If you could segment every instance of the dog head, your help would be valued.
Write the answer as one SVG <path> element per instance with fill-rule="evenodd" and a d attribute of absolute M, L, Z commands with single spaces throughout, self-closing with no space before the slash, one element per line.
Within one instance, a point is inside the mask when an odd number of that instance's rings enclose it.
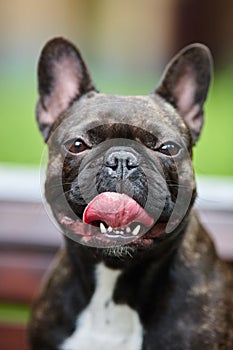
<path fill-rule="evenodd" d="M 78 50 L 69 42 L 61 38 L 55 38 L 46 44 L 41 54 L 38 70 L 39 100 L 37 106 L 37 119 L 40 129 L 49 148 L 49 159 L 45 189 L 46 197 L 55 217 L 65 234 L 70 238 L 83 244 L 102 248 L 116 246 L 152 247 L 161 241 L 180 234 L 187 223 L 188 216 L 196 195 L 196 191 L 192 165 L 192 148 L 199 136 L 203 123 L 203 105 L 207 95 L 212 69 L 212 60 L 208 49 L 199 43 L 188 46 L 178 53 L 168 65 L 156 90 L 148 96 L 121 96 L 101 94 L 96 90 L 88 70 Z"/>

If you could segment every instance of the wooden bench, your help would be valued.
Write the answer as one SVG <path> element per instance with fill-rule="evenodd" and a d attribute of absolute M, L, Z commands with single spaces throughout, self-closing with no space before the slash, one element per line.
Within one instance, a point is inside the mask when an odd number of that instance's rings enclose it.
<path fill-rule="evenodd" d="M 39 289 L 42 277 L 49 266 L 60 244 L 60 235 L 48 218 L 41 204 L 29 203 L 0 203 L 0 301 L 6 310 L 8 305 L 11 310 L 20 306 L 22 306 L 29 311 Z M 4 319 L 0 315 L 0 350 L 29 350 L 27 338 L 27 320 L 17 320 L 11 319 Z"/>
<path fill-rule="evenodd" d="M 1 303 L 12 305 L 16 305 L 31 306 L 34 299 L 39 288 L 40 283 L 44 273 L 48 267 L 55 253 L 55 251 L 42 250 L 41 248 L 20 246 L 16 247 L 11 245 L 1 245 L 0 250 L 0 297 Z M 12 321 L 10 322 L 0 321 L 0 349 L 5 350 L 28 350 L 26 338 L 26 324 Z"/>

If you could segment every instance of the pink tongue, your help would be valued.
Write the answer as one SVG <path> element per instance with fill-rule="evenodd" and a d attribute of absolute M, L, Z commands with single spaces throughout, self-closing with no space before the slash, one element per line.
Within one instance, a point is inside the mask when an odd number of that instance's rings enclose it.
<path fill-rule="evenodd" d="M 154 220 L 136 201 L 125 194 L 123 194 L 112 192 L 105 192 L 96 196 L 87 206 L 83 214 L 83 221 L 86 223 L 90 223 L 94 221 L 101 221 L 114 228 L 122 227 L 122 228 L 127 226 L 133 222 L 138 222 L 143 224 L 148 227 L 153 226 Z"/>

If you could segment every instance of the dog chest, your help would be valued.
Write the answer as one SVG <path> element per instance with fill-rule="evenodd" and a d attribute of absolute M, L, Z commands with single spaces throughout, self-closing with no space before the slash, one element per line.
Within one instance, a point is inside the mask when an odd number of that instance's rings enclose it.
<path fill-rule="evenodd" d="M 119 348 L 126 350 L 140 350 L 142 345 L 143 331 L 137 312 L 126 305 L 118 305 L 113 302 L 112 296 L 116 282 L 120 274 L 120 270 L 113 270 L 106 267 L 102 264 L 99 264 L 96 271 L 96 289 L 90 303 L 86 308 L 79 316 L 76 323 L 76 329 L 70 337 L 65 340 L 60 348 L 62 350 L 110 350 L 119 350 Z"/>

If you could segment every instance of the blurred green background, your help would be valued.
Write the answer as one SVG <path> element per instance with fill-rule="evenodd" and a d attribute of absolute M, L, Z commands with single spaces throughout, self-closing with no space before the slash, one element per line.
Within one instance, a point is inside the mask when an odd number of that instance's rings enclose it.
<path fill-rule="evenodd" d="M 213 54 L 215 63 L 215 74 L 206 106 L 206 122 L 202 136 L 194 151 L 194 160 L 197 173 L 205 175 L 233 175 L 233 159 L 232 155 L 233 143 L 233 120 L 232 116 L 233 106 L 233 67 L 232 63 L 233 51 L 232 42 L 233 34 L 232 21 L 233 7 L 232 2 L 224 0 L 220 3 L 216 1 L 198 1 L 164 0 L 126 1 L 121 0 L 117 2 L 102 0 L 98 1 L 90 0 L 47 1 L 11 0 L 7 2 L 0 0 L 0 42 L 1 46 L 0 71 L 0 162 L 28 165 L 39 165 L 42 152 L 44 146 L 36 125 L 34 115 L 35 104 L 37 99 L 36 66 L 40 50 L 46 41 L 53 36 L 62 35 L 69 38 L 77 44 L 88 63 L 97 86 L 102 92 L 125 94 L 146 94 L 154 88 L 166 63 L 175 52 L 186 44 L 197 41 L 202 42 L 209 46 Z"/>
<path fill-rule="evenodd" d="M 17 77 L 13 76 L 7 76 L 0 82 L 1 102 L 0 106 L 1 124 L 0 146 L 1 154 L 1 161 L 8 163 L 19 163 L 29 165 L 39 165 L 44 144 L 37 128 L 34 116 L 34 110 L 37 97 L 35 77 L 26 73 L 23 75 L 17 74 Z M 210 91 L 207 103 L 205 109 L 205 126 L 200 140 L 195 148 L 194 155 L 195 166 L 197 173 L 205 175 L 233 175 L 233 160 L 232 156 L 233 142 L 233 118 L 232 114 L 233 108 L 233 73 L 231 67 L 216 73 Z M 109 93 L 136 94 L 146 94 L 152 90 L 156 83 L 156 76 L 154 79 L 141 77 L 138 79 L 128 77 L 127 81 L 117 78 L 109 79 L 99 76 L 97 71 L 95 74 L 98 88 L 102 91 Z"/>

